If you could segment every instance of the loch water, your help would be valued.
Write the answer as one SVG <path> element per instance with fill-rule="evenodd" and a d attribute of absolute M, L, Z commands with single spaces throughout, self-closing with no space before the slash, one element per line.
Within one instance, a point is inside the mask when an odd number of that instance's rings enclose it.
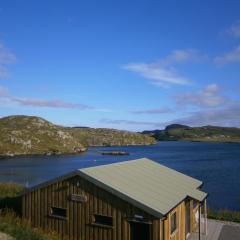
<path fill-rule="evenodd" d="M 14 182 L 22 184 L 28 187 L 38 184 L 77 169 L 87 167 L 129 160 L 136 159 L 144 157 L 149 158 L 155 161 L 196 178 L 204 182 L 202 189 L 209 193 L 208 200 L 208 205 L 212 208 L 216 208 L 236 210 L 240 211 L 240 144 L 212 143 L 190 142 L 160 142 L 154 145 L 148 146 L 107 147 L 99 147 L 89 148 L 87 152 L 77 155 L 47 156 L 36 156 L 8 158 L 0 160 L 0 182 Z M 102 151 L 127 151 L 131 155 L 123 156 L 115 156 L 101 155 Z"/>

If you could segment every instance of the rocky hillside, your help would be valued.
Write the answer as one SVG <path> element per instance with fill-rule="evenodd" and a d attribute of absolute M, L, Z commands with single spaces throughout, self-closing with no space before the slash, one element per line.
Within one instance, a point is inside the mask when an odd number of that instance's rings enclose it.
<path fill-rule="evenodd" d="M 215 142 L 231 142 L 240 143 L 240 128 L 235 128 L 223 127 L 213 126 L 193 127 L 177 124 L 173 124 L 168 126 L 163 130 L 144 131 L 143 134 L 154 137 L 156 140 L 161 141 L 194 141 Z"/>
<path fill-rule="evenodd" d="M 32 116 L 10 116 L 8 117 L 0 118 L 0 156 L 8 156 L 34 154 L 44 154 L 48 155 L 55 154 L 68 154 L 79 153 L 86 150 L 87 146 L 111 146 L 116 145 L 120 146 L 125 145 L 142 145 L 155 143 L 154 138 L 136 133 L 109 129 L 74 128 L 68 128 L 55 125 L 41 118 Z"/>
<path fill-rule="evenodd" d="M 72 128 L 71 131 L 75 137 L 77 137 L 84 146 L 118 146 L 139 145 L 148 145 L 153 144 L 156 142 L 154 138 L 142 134 L 134 133 L 136 132 L 122 131 L 113 129 L 97 128 L 99 129 L 91 128 Z"/>
<path fill-rule="evenodd" d="M 12 155 L 35 154 L 49 154 L 76 153 L 84 151 L 85 147 L 81 144 L 79 140 L 73 136 L 65 128 L 57 126 L 43 119 L 38 117 L 20 116 L 9 116 L 11 117 L 0 118 L 0 155 L 7 155 L 12 156 Z"/>

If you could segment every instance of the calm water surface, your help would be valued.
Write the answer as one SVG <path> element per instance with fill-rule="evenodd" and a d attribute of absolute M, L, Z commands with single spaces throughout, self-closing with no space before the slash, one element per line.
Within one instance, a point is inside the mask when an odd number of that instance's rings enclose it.
<path fill-rule="evenodd" d="M 19 157 L 8 159 L 0 160 L 0 182 L 15 182 L 30 186 L 40 183 L 73 170 L 80 168 L 128 160 L 144 157 L 148 158 L 196 178 L 204 181 L 203 189 L 209 193 L 208 204 L 214 208 L 228 208 L 234 210 L 240 210 L 240 144 L 210 143 L 186 142 L 161 142 L 155 145 L 149 146 L 113 147 L 103 148 L 105 147 L 91 148 L 87 152 L 77 156 L 49 156 L 27 157 Z M 128 151 L 131 155 L 127 156 L 103 156 L 98 153 L 105 150 L 109 151 L 114 150 Z"/>

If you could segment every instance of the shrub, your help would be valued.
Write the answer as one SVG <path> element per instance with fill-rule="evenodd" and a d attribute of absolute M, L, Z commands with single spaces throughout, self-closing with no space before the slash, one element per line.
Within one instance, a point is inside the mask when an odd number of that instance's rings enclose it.
<path fill-rule="evenodd" d="M 19 215 L 21 215 L 21 200 L 20 193 L 24 191 L 24 187 L 20 185 L 12 183 L 0 183 L 0 209 L 6 209 L 4 208 L 12 209 Z"/>
<path fill-rule="evenodd" d="M 18 240 L 59 240 L 60 238 L 56 233 L 52 232 L 42 232 L 44 231 L 38 228 L 32 229 L 30 223 L 24 220 L 23 220 L 17 216 L 16 215 L 14 211 L 5 209 L 4 211 L 3 209 L 0 215 L 0 231 L 10 235 Z"/>
<path fill-rule="evenodd" d="M 17 197 L 24 189 L 24 187 L 20 185 L 12 183 L 0 183 L 0 199 L 6 198 Z"/>
<path fill-rule="evenodd" d="M 223 221 L 229 221 L 236 222 L 240 223 L 240 212 L 238 211 L 232 211 L 227 209 L 217 210 L 209 209 L 208 212 L 208 218 L 215 219 Z"/>

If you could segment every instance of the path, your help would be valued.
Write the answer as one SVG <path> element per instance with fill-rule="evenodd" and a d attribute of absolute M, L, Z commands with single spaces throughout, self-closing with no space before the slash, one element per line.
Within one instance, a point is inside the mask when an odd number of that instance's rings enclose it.
<path fill-rule="evenodd" d="M 204 234 L 201 234 L 201 240 L 240 240 L 240 224 L 236 223 L 220 221 L 209 219 L 208 220 L 208 233 L 206 237 Z M 190 239 L 193 240 L 198 240 L 199 238 L 199 234 L 197 233 L 193 233 Z"/>

